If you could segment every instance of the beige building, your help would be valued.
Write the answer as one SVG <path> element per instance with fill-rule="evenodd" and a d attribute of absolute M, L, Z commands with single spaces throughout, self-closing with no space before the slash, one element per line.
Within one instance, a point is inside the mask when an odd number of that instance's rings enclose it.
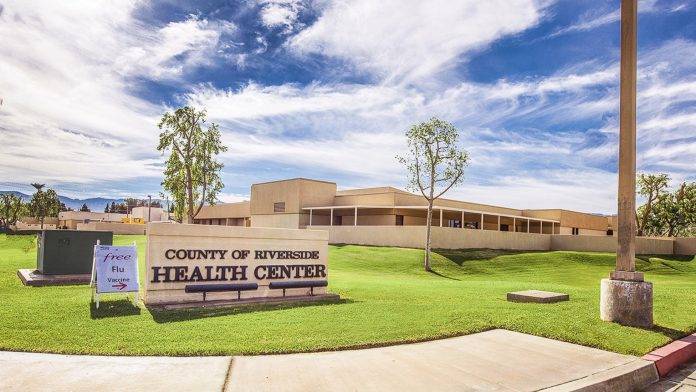
<path fill-rule="evenodd" d="M 203 207 L 193 223 L 215 225 L 293 228 L 304 228 L 314 226 L 422 226 L 426 225 L 427 203 L 423 197 L 391 187 L 364 188 L 338 191 L 335 183 L 301 178 L 252 184 L 250 200 L 238 203 L 228 203 Z M 433 214 L 433 226 L 493 231 L 550 234 L 589 235 L 612 235 L 611 220 L 605 216 L 559 209 L 525 210 L 447 199 L 437 199 L 435 203 Z"/>
<path fill-rule="evenodd" d="M 167 214 L 162 208 L 152 207 L 148 212 L 148 206 L 143 207 L 134 207 L 130 214 L 95 212 L 71 211 L 63 211 L 58 214 L 58 228 L 78 229 L 78 224 L 88 224 L 94 222 L 124 223 L 134 219 L 140 220 L 140 224 L 150 221 L 167 221 Z"/>

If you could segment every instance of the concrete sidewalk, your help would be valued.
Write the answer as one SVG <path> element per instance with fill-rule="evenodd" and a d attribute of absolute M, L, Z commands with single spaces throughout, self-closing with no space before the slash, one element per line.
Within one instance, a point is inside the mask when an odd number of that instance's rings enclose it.
<path fill-rule="evenodd" d="M 433 391 L 470 390 L 529 391 L 550 388 L 554 390 L 573 390 L 592 385 L 614 391 L 640 389 L 658 380 L 657 372 L 652 362 L 633 357 L 534 336 L 502 330 L 493 330 L 472 335 L 421 343 L 361 350 L 265 356 L 205 357 L 174 358 L 166 357 L 107 357 L 1 352 L 0 357 L 0 389 L 10 391 L 42 390 L 48 388 L 54 391 L 130 390 L 135 391 L 328 391 Z"/>

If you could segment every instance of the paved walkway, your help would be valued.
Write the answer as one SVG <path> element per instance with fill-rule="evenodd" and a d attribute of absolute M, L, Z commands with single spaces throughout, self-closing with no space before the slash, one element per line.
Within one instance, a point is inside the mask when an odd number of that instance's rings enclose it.
<path fill-rule="evenodd" d="M 427 391 L 472 390 L 529 391 L 550 388 L 557 390 L 570 390 L 602 380 L 613 380 L 611 390 L 618 390 L 635 382 L 647 385 L 658 377 L 651 363 L 641 359 L 544 338 L 502 330 L 493 330 L 477 334 L 422 343 L 361 350 L 265 356 L 211 357 L 110 357 L 0 352 L 0 389 L 11 391 L 41 390 L 49 388 L 53 391 L 129 390 L 134 391 L 341 391 Z"/>
<path fill-rule="evenodd" d="M 673 392 L 677 391 L 680 392 L 696 392 L 696 360 L 683 365 L 673 371 L 664 378 L 647 389 L 646 392 L 666 392 L 664 391 Z"/>

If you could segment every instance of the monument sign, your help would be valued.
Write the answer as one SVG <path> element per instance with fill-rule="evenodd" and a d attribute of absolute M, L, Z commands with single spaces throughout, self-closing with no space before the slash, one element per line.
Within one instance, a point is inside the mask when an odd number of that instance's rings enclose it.
<path fill-rule="evenodd" d="M 301 297 L 312 299 L 321 299 L 329 296 L 326 292 L 328 273 L 327 263 L 328 241 L 328 232 L 311 230 L 197 225 L 182 224 L 150 223 L 147 230 L 147 262 L 145 304 L 150 305 L 197 303 L 204 305 L 211 301 L 264 302 L 268 300 L 295 300 Z"/>

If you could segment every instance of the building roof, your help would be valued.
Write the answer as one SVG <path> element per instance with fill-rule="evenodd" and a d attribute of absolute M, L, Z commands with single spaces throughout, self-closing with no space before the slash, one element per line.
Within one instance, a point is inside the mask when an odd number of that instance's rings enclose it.
<path fill-rule="evenodd" d="M 359 188 L 353 189 L 341 190 L 336 192 L 336 196 L 362 195 L 373 194 L 387 193 L 391 193 L 412 194 L 410 193 L 394 187 L 388 186 L 384 187 Z"/>

